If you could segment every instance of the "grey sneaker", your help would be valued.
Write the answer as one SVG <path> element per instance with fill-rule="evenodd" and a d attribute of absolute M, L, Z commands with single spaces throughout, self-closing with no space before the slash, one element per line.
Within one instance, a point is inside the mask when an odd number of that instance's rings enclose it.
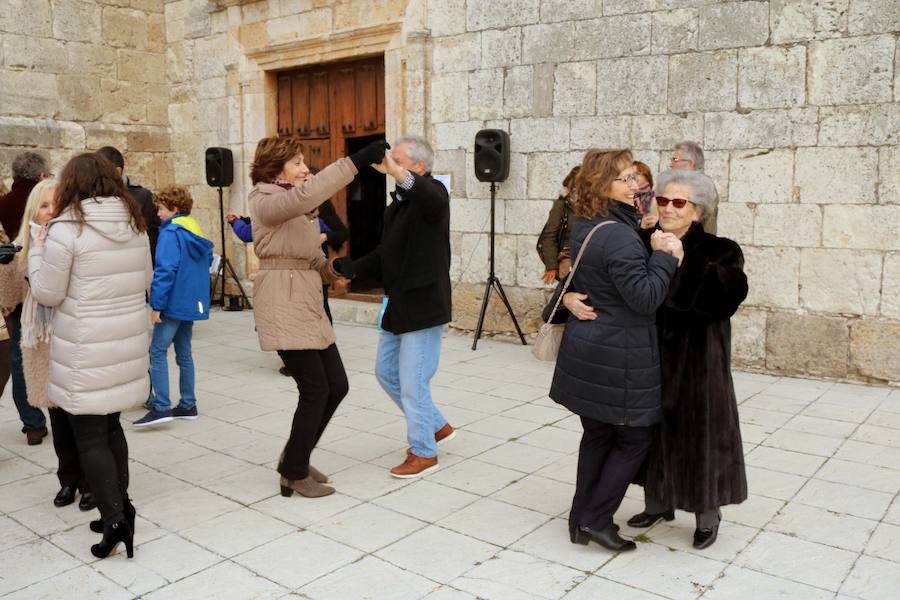
<path fill-rule="evenodd" d="M 151 409 L 145 416 L 132 423 L 136 427 L 143 427 L 161 424 L 164 423 L 173 421 L 173 410 L 157 411 Z"/>
<path fill-rule="evenodd" d="M 196 420 L 198 417 L 198 411 L 196 406 L 189 409 L 185 408 L 179 405 L 174 408 L 172 412 L 172 416 L 176 419 Z"/>

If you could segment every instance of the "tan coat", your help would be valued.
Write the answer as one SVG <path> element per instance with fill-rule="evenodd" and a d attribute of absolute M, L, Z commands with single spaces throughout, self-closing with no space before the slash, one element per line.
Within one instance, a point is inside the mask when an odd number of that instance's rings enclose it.
<path fill-rule="evenodd" d="M 287 190 L 275 184 L 259 183 L 250 191 L 248 202 L 252 221 L 254 248 L 260 260 L 260 269 L 254 281 L 254 315 L 261 349 L 265 351 L 284 350 L 325 349 L 335 341 L 335 334 L 324 310 L 322 281 L 332 282 L 339 278 L 321 250 L 320 230 L 315 211 L 319 205 L 353 180 L 357 171 L 352 162 L 345 157 L 327 167 L 304 185 Z"/>
<path fill-rule="evenodd" d="M 82 200 L 86 224 L 80 227 L 69 210 L 51 222 L 45 246 L 32 246 L 27 259 L 32 294 L 40 304 L 54 308 L 50 343 L 49 400 L 71 414 L 108 414 L 131 408 L 147 399 L 149 391 L 149 311 L 144 297 L 153 275 L 147 233 L 135 233 L 130 224 L 130 214 L 118 197 Z"/>

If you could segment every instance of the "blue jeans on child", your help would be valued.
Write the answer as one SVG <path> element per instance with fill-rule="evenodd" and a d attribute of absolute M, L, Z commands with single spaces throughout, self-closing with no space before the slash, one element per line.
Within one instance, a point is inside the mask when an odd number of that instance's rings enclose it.
<path fill-rule="evenodd" d="M 150 374 L 153 393 L 151 400 L 152 410 L 160 412 L 172 409 L 170 394 L 167 355 L 169 346 L 174 344 L 176 363 L 179 368 L 179 387 L 180 399 L 179 406 L 189 410 L 196 405 L 195 386 L 195 373 L 191 350 L 192 329 L 193 321 L 181 321 L 163 317 L 161 323 L 155 324 L 150 349 Z"/>
<path fill-rule="evenodd" d="M 375 370 L 376 377 L 382 387 L 403 412 L 407 421 L 407 435 L 410 448 L 415 455 L 422 457 L 436 457 L 437 450 L 434 434 L 448 422 L 433 403 L 430 388 L 430 381 L 436 372 L 439 363 L 443 325 L 433 327 L 398 335 L 383 330 L 379 331 L 379 338 Z"/>

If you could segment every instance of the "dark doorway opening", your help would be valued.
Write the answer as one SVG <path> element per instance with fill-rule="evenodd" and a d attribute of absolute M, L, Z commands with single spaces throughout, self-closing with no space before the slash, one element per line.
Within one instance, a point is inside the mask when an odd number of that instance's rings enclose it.
<path fill-rule="evenodd" d="M 370 166 L 362 169 L 348 187 L 347 194 L 347 211 L 348 223 L 351 233 L 351 241 L 350 254 L 352 258 L 357 259 L 372 251 L 380 243 L 383 227 L 383 216 L 385 208 L 386 188 L 386 177 Z M 353 282 L 353 293 L 361 293 L 378 294 L 383 292 L 381 279 L 356 277 Z M 385 138 L 380 134 L 347 139 L 346 155 L 351 155 L 373 141 Z"/>

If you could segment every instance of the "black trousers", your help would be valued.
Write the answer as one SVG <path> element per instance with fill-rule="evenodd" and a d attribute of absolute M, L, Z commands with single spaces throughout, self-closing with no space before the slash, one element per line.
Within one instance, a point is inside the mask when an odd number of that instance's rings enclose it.
<path fill-rule="evenodd" d="M 299 395 L 290 435 L 285 447 L 284 459 L 279 467 L 279 471 L 286 479 L 297 480 L 306 478 L 311 454 L 340 403 L 349 391 L 349 383 L 336 345 L 332 344 L 324 350 L 290 350 L 277 352 L 297 384 Z"/>
<path fill-rule="evenodd" d="M 77 415 L 67 414 L 78 450 L 80 465 L 95 496 L 102 519 L 107 524 L 123 519 L 123 509 L 129 483 L 127 442 L 120 424 L 120 413 L 116 412 L 108 415 Z"/>
<path fill-rule="evenodd" d="M 59 408 L 49 408 L 48 411 L 52 434 L 54 449 L 58 459 L 58 465 L 57 474 L 61 487 L 75 487 L 83 493 L 90 491 L 90 487 L 87 482 L 81 469 L 78 450 L 73 429 L 66 412 Z"/>
<path fill-rule="evenodd" d="M 629 485 L 640 468 L 651 446 L 652 440 L 650 427 L 634 427 L 608 424 L 581 416 L 584 431 L 579 450 L 576 489 L 570 514 L 570 524 L 598 529 L 603 529 L 613 524 L 613 516 L 620 505 Z"/>

